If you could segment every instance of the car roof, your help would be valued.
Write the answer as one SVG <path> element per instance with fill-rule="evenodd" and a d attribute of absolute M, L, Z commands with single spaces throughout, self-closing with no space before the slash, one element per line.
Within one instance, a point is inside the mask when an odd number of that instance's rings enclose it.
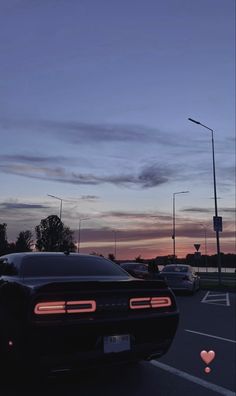
<path fill-rule="evenodd" d="M 0 256 L 0 258 L 6 257 L 19 258 L 29 257 L 42 256 L 69 256 L 77 256 L 75 255 L 82 257 L 84 256 L 89 257 L 93 256 L 93 255 L 77 253 L 67 252 L 20 252 L 16 253 L 12 253 L 6 254 L 4 256 Z M 105 257 L 97 256 L 96 254 L 96 257 L 98 257 L 106 259 Z"/>
<path fill-rule="evenodd" d="M 137 262 L 124 262 L 119 265 L 145 265 L 145 266 L 148 264 Z"/>
<path fill-rule="evenodd" d="M 182 267 L 186 267 L 190 268 L 190 266 L 185 264 L 167 264 L 169 265 L 165 265 L 164 268 L 172 266 L 176 267 L 181 266 Z"/>

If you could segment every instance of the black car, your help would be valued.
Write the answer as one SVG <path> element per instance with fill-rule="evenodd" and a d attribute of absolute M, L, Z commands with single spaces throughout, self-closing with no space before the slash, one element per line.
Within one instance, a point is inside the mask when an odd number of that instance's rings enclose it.
<path fill-rule="evenodd" d="M 134 360 L 148 359 L 161 356 L 166 353 L 172 342 L 177 328 L 179 314 L 174 295 L 163 281 L 150 281 L 134 279 L 116 264 L 102 257 L 72 253 L 38 253 L 16 253 L 0 257 L 0 359 L 2 366 L 31 367 L 45 367 L 49 370 L 71 369 L 80 367 Z"/>
<path fill-rule="evenodd" d="M 148 267 L 146 264 L 135 262 L 124 262 L 126 263 L 121 263 L 120 266 L 122 268 L 134 277 L 144 279 L 148 279 L 149 277 L 149 272 Z"/>

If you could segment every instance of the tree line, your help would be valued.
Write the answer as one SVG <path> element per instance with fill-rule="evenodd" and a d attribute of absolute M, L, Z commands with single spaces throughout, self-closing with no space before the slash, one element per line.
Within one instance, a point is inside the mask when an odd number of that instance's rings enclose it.
<path fill-rule="evenodd" d="M 41 251 L 65 251 L 76 252 L 76 246 L 73 241 L 73 232 L 70 228 L 65 226 L 57 215 L 51 215 L 46 218 L 41 220 L 40 224 L 35 227 L 36 239 L 35 246 L 36 250 Z M 17 252 L 28 252 L 32 251 L 34 243 L 33 238 L 33 233 L 29 230 L 22 231 L 19 233 L 15 242 L 8 242 L 7 237 L 7 224 L 3 222 L 0 226 L 0 255 Z"/>
<path fill-rule="evenodd" d="M 78 249 L 73 241 L 73 236 L 74 232 L 62 222 L 58 216 L 54 215 L 51 215 L 46 218 L 41 220 L 39 225 L 35 226 L 36 241 L 34 242 L 32 233 L 30 230 L 20 231 L 15 242 L 8 242 L 7 237 L 7 223 L 0 223 L 0 256 L 11 253 L 18 252 L 31 252 L 34 246 L 37 251 L 62 251 L 60 252 L 67 251 L 74 252 Z M 207 256 L 202 255 L 198 257 L 194 254 L 189 254 L 184 258 L 175 258 L 175 261 L 172 256 L 164 256 L 146 260 L 141 257 L 141 255 L 135 258 L 134 261 L 148 263 L 152 261 L 156 262 L 161 265 L 169 264 L 173 262 L 177 262 L 189 264 L 193 266 L 206 267 L 206 266 L 213 267 L 217 267 L 217 255 Z M 236 256 L 235 254 L 227 254 L 221 253 L 222 266 L 235 268 Z M 113 253 L 109 253 L 108 258 L 114 262 L 116 258 Z M 101 254 L 97 254 L 95 251 L 90 254 L 104 256 Z"/>
<path fill-rule="evenodd" d="M 76 252 L 77 248 L 73 240 L 73 236 L 74 232 L 62 222 L 58 216 L 54 215 L 51 215 L 46 218 L 41 220 L 40 224 L 35 227 L 36 240 L 34 243 L 32 231 L 28 230 L 19 232 L 15 242 L 8 242 L 7 235 L 7 224 L 5 223 L 0 224 L 0 256 L 11 253 L 24 252 L 30 252 L 34 248 L 38 251 L 63 252 L 65 251 Z M 109 253 L 108 256 L 109 260 L 115 261 L 115 257 L 113 253 Z M 92 251 L 91 255 L 99 255 L 103 257 L 103 255 Z"/>

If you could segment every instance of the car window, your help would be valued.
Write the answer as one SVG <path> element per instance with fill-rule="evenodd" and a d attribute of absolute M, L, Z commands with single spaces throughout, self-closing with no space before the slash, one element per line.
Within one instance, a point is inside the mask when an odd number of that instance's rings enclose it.
<path fill-rule="evenodd" d="M 45 256 L 32 256 L 23 258 L 22 269 L 22 276 L 27 277 L 46 277 L 63 276 L 61 277 L 70 276 L 117 276 L 127 278 L 127 274 L 116 264 L 104 258 L 92 256 L 76 256 L 70 255 L 66 256 Z"/>
<path fill-rule="evenodd" d="M 141 264 L 138 266 L 138 268 L 139 270 L 148 271 L 147 267 L 145 265 Z"/>
<path fill-rule="evenodd" d="M 138 268 L 137 264 L 133 264 L 129 263 L 131 264 L 121 264 L 121 267 L 124 269 L 128 269 L 126 270 L 130 269 L 134 269 L 133 270 Z"/>
<path fill-rule="evenodd" d="M 184 273 L 188 272 L 188 267 L 184 266 L 179 266 L 181 265 L 176 266 L 172 265 L 174 266 L 170 266 L 163 268 L 162 272 L 176 272 L 176 273 L 180 272 L 184 272 Z"/>

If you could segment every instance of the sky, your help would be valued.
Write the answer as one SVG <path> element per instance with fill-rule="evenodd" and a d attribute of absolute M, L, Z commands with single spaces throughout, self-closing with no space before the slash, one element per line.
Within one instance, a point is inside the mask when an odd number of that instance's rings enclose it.
<path fill-rule="evenodd" d="M 116 252 L 117 259 L 149 258 L 173 253 L 173 197 L 175 197 L 176 253 L 179 258 L 195 251 L 194 244 L 201 243 L 201 253 L 216 254 L 216 242 L 212 222 L 214 212 L 211 131 L 188 120 L 189 116 L 214 130 L 214 139 L 218 211 L 223 218 L 223 230 L 220 234 L 221 252 L 236 253 L 235 244 L 235 0 L 55 0 L 0 0 L 0 171 L 0 223 L 7 223 L 8 241 L 14 241 L 20 231 L 29 229 L 33 232 L 42 219 L 52 214 L 59 215 L 60 201 L 47 195 L 51 194 L 62 199 L 62 222 L 74 231 L 74 236 L 77 241 L 79 224 L 81 231 L 80 251 L 86 253 L 96 252 L 105 255 Z M 190 191 L 185 194 L 172 194 L 182 191 Z"/>

